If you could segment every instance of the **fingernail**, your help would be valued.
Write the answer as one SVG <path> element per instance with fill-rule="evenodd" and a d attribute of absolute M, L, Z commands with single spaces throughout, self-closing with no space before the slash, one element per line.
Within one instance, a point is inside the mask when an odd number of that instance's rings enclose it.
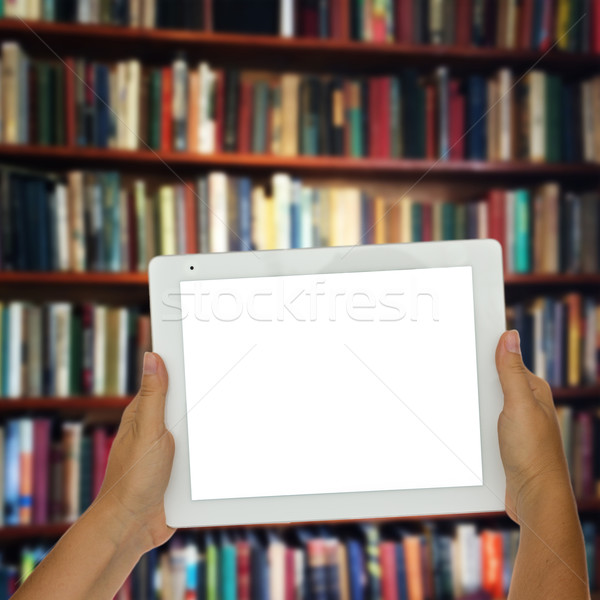
<path fill-rule="evenodd" d="M 514 353 L 521 354 L 520 345 L 520 338 L 519 334 L 517 330 L 511 330 L 505 337 L 505 346 L 508 351 Z"/>
<path fill-rule="evenodd" d="M 151 352 L 145 352 L 143 362 L 143 374 L 154 374 L 157 372 L 157 368 L 158 364 L 155 355 Z"/>

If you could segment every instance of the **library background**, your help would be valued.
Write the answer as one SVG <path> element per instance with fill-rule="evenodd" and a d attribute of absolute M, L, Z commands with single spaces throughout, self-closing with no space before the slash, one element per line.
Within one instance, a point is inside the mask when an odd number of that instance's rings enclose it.
<path fill-rule="evenodd" d="M 146 270 L 151 256 L 163 254 L 493 237 L 503 244 L 508 324 L 520 330 L 526 364 L 551 383 L 584 532 L 592 595 L 600 599 L 600 333 L 599 274 L 600 112 L 600 0 L 0 0 L 0 497 L 0 598 L 6 598 L 98 492 L 118 418 L 138 386 L 141 356 L 150 345 Z M 362 600 L 505 599 L 519 538 L 518 529 L 503 512 L 380 522 L 178 532 L 166 546 L 145 555 L 119 593 L 119 599 L 284 600 Z"/>

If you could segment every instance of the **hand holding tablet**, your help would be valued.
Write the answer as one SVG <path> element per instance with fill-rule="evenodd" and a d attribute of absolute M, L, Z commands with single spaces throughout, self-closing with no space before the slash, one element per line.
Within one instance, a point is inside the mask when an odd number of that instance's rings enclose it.
<path fill-rule="evenodd" d="M 165 499 L 167 523 L 172 526 L 220 525 L 461 513 L 504 509 L 505 480 L 498 448 L 497 421 L 503 402 L 493 359 L 494 350 L 505 325 L 500 247 L 492 241 L 470 241 L 189 256 L 154 258 L 150 268 L 151 307 L 154 349 L 164 358 L 170 377 L 165 420 L 175 439 L 175 459 Z"/>

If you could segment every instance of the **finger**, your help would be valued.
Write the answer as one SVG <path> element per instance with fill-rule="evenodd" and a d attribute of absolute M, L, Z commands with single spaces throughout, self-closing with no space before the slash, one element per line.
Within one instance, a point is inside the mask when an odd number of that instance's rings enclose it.
<path fill-rule="evenodd" d="M 160 356 L 156 353 L 146 352 L 144 356 L 142 379 L 140 389 L 137 395 L 138 401 L 136 409 L 136 423 L 140 429 L 140 433 L 152 436 L 158 433 L 162 433 L 164 429 L 164 420 L 165 400 L 168 384 L 168 377 L 165 365 Z"/>
<path fill-rule="evenodd" d="M 524 403 L 532 403 L 534 399 L 530 383 L 530 374 L 523 362 L 520 350 L 520 339 L 517 331 L 513 330 L 504 333 L 501 337 L 497 346 L 495 358 L 498 373 L 504 396 L 504 410 L 512 410 Z"/>

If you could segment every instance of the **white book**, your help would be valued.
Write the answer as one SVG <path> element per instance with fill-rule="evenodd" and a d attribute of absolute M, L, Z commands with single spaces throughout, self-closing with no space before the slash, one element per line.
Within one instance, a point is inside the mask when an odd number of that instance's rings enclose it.
<path fill-rule="evenodd" d="M 52 304 L 51 316 L 55 321 L 55 344 L 54 348 L 55 356 L 55 395 L 59 397 L 65 397 L 69 395 L 70 391 L 70 373 L 71 341 L 72 305 L 69 303 L 61 302 Z"/>
<path fill-rule="evenodd" d="M 294 549 L 294 600 L 303 600 L 304 596 L 304 581 L 305 565 L 304 552 L 300 549 Z"/>
<path fill-rule="evenodd" d="M 146 271 L 148 263 L 147 249 L 145 231 L 146 233 L 146 199 L 145 184 L 144 180 L 136 180 L 134 184 L 135 212 L 136 220 L 137 242 L 137 271 Z"/>
<path fill-rule="evenodd" d="M 100 24 L 101 18 L 100 20 L 101 6 L 101 0 L 88 0 L 90 5 L 90 24 Z"/>
<path fill-rule="evenodd" d="M 294 37 L 294 31 L 295 11 L 294 0 L 280 0 L 280 36 L 285 37 Z"/>
<path fill-rule="evenodd" d="M 160 254 L 167 255 L 172 255 L 177 253 L 175 224 L 176 215 L 175 208 L 175 192 L 173 186 L 169 185 L 164 185 L 159 188 L 159 207 L 160 229 L 160 239 L 161 245 L 160 250 Z"/>
<path fill-rule="evenodd" d="M 124 396 L 127 392 L 127 374 L 128 358 L 127 353 L 129 314 L 129 310 L 125 307 L 118 308 L 118 348 L 117 371 L 117 395 Z"/>
<path fill-rule="evenodd" d="M 346 246 L 352 246 L 361 244 L 361 196 L 360 191 L 356 188 L 346 188 L 343 193 L 343 205 L 342 209 L 345 215 L 345 230 L 342 243 Z"/>
<path fill-rule="evenodd" d="M 69 270 L 71 260 L 70 255 L 69 232 L 69 208 L 67 188 L 64 184 L 60 183 L 55 187 L 54 195 L 52 199 L 53 207 L 53 213 L 55 214 L 54 225 L 52 236 L 54 241 L 55 257 L 54 263 L 58 271 L 65 271 Z"/>
<path fill-rule="evenodd" d="M 209 213 L 210 227 L 209 228 L 210 252 L 227 252 L 229 248 L 229 232 L 227 202 L 228 198 L 227 193 L 227 175 L 219 172 L 214 172 L 209 174 L 208 179 L 209 209 Z"/>
<path fill-rule="evenodd" d="M 300 217 L 301 221 L 300 226 L 300 248 L 309 248 L 313 246 L 313 217 L 312 213 L 313 195 L 313 190 L 309 187 L 302 187 L 300 201 Z"/>
<path fill-rule="evenodd" d="M 533 161 L 545 161 L 546 131 L 546 125 L 545 121 L 546 105 L 545 98 L 546 76 L 544 72 L 538 71 L 531 71 L 528 76 L 530 84 L 529 99 L 530 139 L 530 159 Z"/>
<path fill-rule="evenodd" d="M 156 0 L 142 0 L 142 26 L 146 28 L 154 28 L 156 24 L 155 14 L 156 6 Z"/>
<path fill-rule="evenodd" d="M 102 305 L 96 305 L 93 309 L 93 391 L 94 395 L 104 395 L 106 391 L 106 347 L 107 307 Z"/>
<path fill-rule="evenodd" d="M 198 124 L 199 130 L 199 140 L 198 147 L 200 153 L 207 154 L 215 153 L 215 136 L 216 132 L 215 117 L 213 111 L 214 90 L 216 78 L 215 74 L 206 62 L 202 62 L 199 66 L 199 85 L 200 89 L 199 100 L 200 103 Z"/>
<path fill-rule="evenodd" d="M 134 150 L 139 148 L 140 122 L 140 109 L 139 105 L 141 80 L 141 65 L 140 61 L 136 59 L 127 61 L 125 71 L 126 75 L 125 92 L 126 96 L 124 110 L 125 118 L 124 147 L 128 149 Z"/>
<path fill-rule="evenodd" d="M 515 269 L 515 254 L 514 250 L 515 238 L 514 234 L 515 228 L 515 193 L 512 191 L 507 191 L 505 195 L 505 247 L 504 249 L 506 257 L 506 269 L 508 273 L 514 273 Z"/>
<path fill-rule="evenodd" d="M 406 243 L 411 242 L 412 234 L 412 201 L 408 198 L 404 197 L 399 200 L 400 218 L 400 227 L 399 238 L 401 243 Z"/>
<path fill-rule="evenodd" d="M 512 160 L 513 156 L 512 150 L 513 146 L 512 137 L 512 91 L 511 89 L 513 84 L 511 70 L 507 68 L 503 68 L 498 72 L 499 94 L 499 160 Z"/>
<path fill-rule="evenodd" d="M 23 324 L 23 302 L 10 302 L 7 306 L 9 311 L 8 320 L 8 332 L 4 333 L 8 335 L 8 367 L 7 371 L 8 379 L 8 396 L 11 398 L 18 398 L 23 394 L 21 368 L 22 364 Z"/>
<path fill-rule="evenodd" d="M 290 216 L 290 210 L 292 190 L 292 184 L 291 177 L 286 174 L 276 174 L 272 176 L 273 195 L 275 206 L 276 247 L 277 249 L 286 249 L 290 248 L 291 229 Z"/>
<path fill-rule="evenodd" d="M 481 559 L 480 553 L 478 547 L 478 537 L 475 524 L 469 523 L 461 523 L 456 526 L 456 536 L 458 543 L 458 548 L 460 567 L 460 581 L 461 593 L 464 595 L 472 594 L 478 591 L 479 580 L 480 580 L 479 566 Z"/>
<path fill-rule="evenodd" d="M 77 22 L 81 24 L 88 24 L 92 23 L 92 16 L 91 12 L 92 8 L 91 0 L 77 0 Z"/>
<path fill-rule="evenodd" d="M 43 392 L 42 379 L 42 371 L 43 365 L 42 354 L 43 350 L 42 335 L 42 310 L 39 305 L 31 304 L 27 309 L 27 368 L 27 388 L 26 392 L 27 396 L 34 397 L 41 396 Z"/>
<path fill-rule="evenodd" d="M 488 203 L 484 200 L 477 202 L 477 237 L 480 239 L 487 239 L 489 236 L 488 228 L 489 220 L 488 207 Z"/>
<path fill-rule="evenodd" d="M 279 540 L 272 540 L 269 544 L 267 550 L 269 569 L 269 600 L 285 600 L 285 545 Z"/>

